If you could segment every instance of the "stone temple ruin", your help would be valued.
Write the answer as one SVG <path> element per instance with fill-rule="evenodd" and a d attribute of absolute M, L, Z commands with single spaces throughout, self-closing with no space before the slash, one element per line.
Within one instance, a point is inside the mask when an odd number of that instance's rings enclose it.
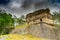
<path fill-rule="evenodd" d="M 48 24 L 53 24 L 52 16 L 49 9 L 47 8 L 48 9 L 43 9 L 36 11 L 32 13 L 30 13 L 26 15 L 26 19 L 27 23 L 31 25 L 30 27 L 26 28 L 26 32 L 29 32 L 27 33 L 41 38 L 43 38 L 52 40 L 56 40 L 56 36 L 54 30 L 53 31 L 53 26 L 52 26 Z"/>
<path fill-rule="evenodd" d="M 59 36 L 60 30 L 59 32 L 60 28 L 59 30 L 55 28 L 55 26 L 50 25 L 53 24 L 52 16 L 49 9 L 48 8 L 46 9 L 41 9 L 36 11 L 32 13 L 27 14 L 26 17 L 26 22 L 31 25 L 25 28 L 23 28 L 19 29 L 21 28 L 13 30 L 12 33 L 14 34 L 18 33 L 16 34 L 22 34 L 22 33 L 26 35 L 26 34 L 30 34 L 34 36 L 46 39 L 53 40 L 60 40 Z"/>
<path fill-rule="evenodd" d="M 33 24 L 41 22 L 44 22 L 45 18 L 46 19 L 52 19 L 52 16 L 49 9 L 47 8 L 48 9 L 43 9 L 36 11 L 32 13 L 27 14 L 26 16 L 26 20 L 29 24 Z M 49 21 L 51 20 L 49 20 L 47 20 Z M 51 21 L 51 22 L 52 22 L 53 21 Z"/>

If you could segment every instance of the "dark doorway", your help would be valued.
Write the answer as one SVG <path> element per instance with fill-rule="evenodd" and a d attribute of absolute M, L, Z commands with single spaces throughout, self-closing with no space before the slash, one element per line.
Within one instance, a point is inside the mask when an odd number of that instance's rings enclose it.
<path fill-rule="evenodd" d="M 42 18 L 40 20 L 42 23 Z"/>

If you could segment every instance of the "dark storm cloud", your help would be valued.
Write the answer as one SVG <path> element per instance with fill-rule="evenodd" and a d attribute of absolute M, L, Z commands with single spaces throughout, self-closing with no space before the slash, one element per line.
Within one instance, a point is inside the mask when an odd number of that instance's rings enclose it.
<path fill-rule="evenodd" d="M 28 8 L 29 10 L 32 6 L 33 4 L 34 8 L 38 9 L 41 8 L 45 8 L 49 6 L 53 6 L 56 1 L 57 0 L 24 0 L 24 2 L 22 4 L 22 8 L 27 9 Z"/>
<path fill-rule="evenodd" d="M 0 5 L 7 5 L 10 1 L 11 0 L 0 0 Z"/>
<path fill-rule="evenodd" d="M 24 0 L 22 7 L 23 8 L 28 8 L 32 6 L 33 5 L 35 7 L 42 6 L 40 5 L 46 4 L 44 3 L 48 0 Z"/>
<path fill-rule="evenodd" d="M 33 1 L 31 0 L 24 0 L 23 5 L 22 3 L 22 8 L 27 8 L 32 5 Z"/>
<path fill-rule="evenodd" d="M 49 4 L 47 3 L 51 4 L 56 3 L 60 3 L 60 0 L 24 0 L 23 7 L 29 7 L 29 5 L 34 4 L 34 5 L 38 5 Z"/>
<path fill-rule="evenodd" d="M 34 7 L 34 10 L 38 10 L 44 8 L 50 8 L 50 9 L 55 11 L 60 10 L 60 0 L 25 0 L 23 3 L 22 8 L 27 9 L 31 9 L 32 8 L 33 10 Z M 33 4 L 33 8 L 32 7 Z"/>
<path fill-rule="evenodd" d="M 55 0 L 55 2 L 60 3 L 60 0 Z"/>

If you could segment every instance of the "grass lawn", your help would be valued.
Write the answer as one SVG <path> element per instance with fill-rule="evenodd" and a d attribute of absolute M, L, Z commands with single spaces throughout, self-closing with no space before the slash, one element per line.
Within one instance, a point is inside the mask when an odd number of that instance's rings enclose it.
<path fill-rule="evenodd" d="M 21 35 L 15 34 L 9 34 L 7 35 L 2 35 L 0 36 L 0 40 L 49 40 L 50 39 L 42 38 L 35 37 L 29 34 L 25 35 Z M 4 39 L 2 39 L 2 38 L 3 38 Z"/>

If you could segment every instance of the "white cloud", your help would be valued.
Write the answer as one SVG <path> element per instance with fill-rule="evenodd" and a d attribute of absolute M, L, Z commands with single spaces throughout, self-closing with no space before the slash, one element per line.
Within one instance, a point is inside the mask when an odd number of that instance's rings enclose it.
<path fill-rule="evenodd" d="M 13 1 L 14 2 L 11 2 L 9 6 L 12 8 L 20 8 L 21 6 L 21 4 L 17 2 Z"/>
<path fill-rule="evenodd" d="M 12 3 L 12 8 L 16 7 L 19 8 L 20 6 L 20 4 L 15 2 Z"/>

